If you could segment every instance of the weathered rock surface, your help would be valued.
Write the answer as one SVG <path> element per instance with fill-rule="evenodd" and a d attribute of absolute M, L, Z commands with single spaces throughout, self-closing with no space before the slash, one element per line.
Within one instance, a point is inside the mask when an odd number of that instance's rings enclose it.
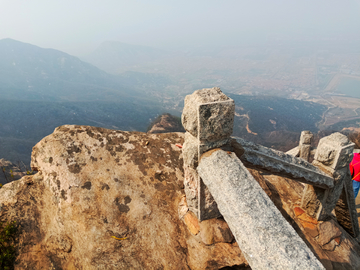
<path fill-rule="evenodd" d="M 201 235 L 201 240 L 207 245 L 211 245 L 215 243 L 229 243 L 233 242 L 234 238 L 234 237 L 229 227 L 225 221 L 221 219 L 208 219 L 210 220 L 205 220 L 201 222 L 200 227 Z"/>
<path fill-rule="evenodd" d="M 155 121 L 148 132 L 154 134 L 159 133 L 180 132 L 185 132 L 185 131 L 181 123 L 181 122 L 180 118 L 178 118 L 170 114 L 164 114 L 160 116 Z"/>
<path fill-rule="evenodd" d="M 353 238 L 336 222 L 334 222 L 335 226 L 342 232 L 340 239 L 333 238 L 334 234 L 328 235 L 331 240 L 329 245 L 321 246 L 317 240 L 319 236 L 320 227 L 321 223 L 307 215 L 304 210 L 299 207 L 304 187 L 304 185 L 281 174 L 272 174 L 265 170 L 260 170 L 255 167 L 246 167 L 271 199 L 282 214 L 311 249 L 327 270 L 331 270 L 360 269 L 360 247 L 357 241 Z M 337 245 L 329 247 L 333 244 L 333 240 Z M 336 218 L 333 215 L 333 220 Z"/>
<path fill-rule="evenodd" d="M 313 136 L 313 134 L 309 131 L 302 131 L 301 134 L 299 144 L 299 157 L 307 161 L 309 161 L 309 159 L 311 151 L 311 143 Z"/>
<path fill-rule="evenodd" d="M 9 220 L 16 220 L 20 226 L 20 233 L 17 239 L 18 252 L 15 269 L 217 269 L 227 266 L 240 265 L 247 266 L 246 261 L 236 243 L 216 243 L 209 246 L 203 243 L 199 234 L 193 235 L 179 215 L 178 210 L 184 197 L 181 149 L 174 144 L 182 144 L 184 135 L 180 133 L 162 134 L 147 134 L 136 132 L 124 132 L 84 126 L 62 126 L 41 141 L 33 148 L 31 167 L 39 171 L 36 175 L 24 177 L 20 180 L 5 185 L 0 190 L 0 221 Z M 182 205 L 182 214 L 186 215 L 186 205 Z M 122 241 L 115 238 L 127 238 Z"/>
<path fill-rule="evenodd" d="M 189 209 L 196 215 L 199 220 L 203 220 L 221 217 L 215 201 L 195 170 L 198 165 L 199 157 L 205 152 L 212 149 L 220 147 L 230 147 L 231 137 L 233 126 L 235 107 L 234 101 L 221 92 L 220 88 L 216 87 L 213 88 L 197 90 L 193 94 L 186 96 L 182 116 L 182 123 L 187 132 L 185 134 L 185 142 L 183 146 L 184 168 L 184 183 L 187 202 Z"/>
<path fill-rule="evenodd" d="M 311 144 L 311 141 L 313 137 L 313 134 L 309 131 L 302 131 L 301 134 L 299 143 L 300 145 L 303 144 Z"/>
<path fill-rule="evenodd" d="M 329 220 L 331 221 L 326 221 L 321 223 L 319 226 L 319 236 L 317 240 L 319 244 L 323 246 L 327 244 L 332 240 L 341 236 L 341 231 L 336 224 L 334 220 Z"/>
<path fill-rule="evenodd" d="M 189 210 L 184 197 L 181 149 L 174 145 L 183 143 L 183 134 L 146 134 L 135 132 L 126 132 L 79 126 L 65 126 L 59 128 L 52 134 L 44 139 L 34 148 L 33 163 L 40 171 L 36 175 L 24 177 L 20 180 L 5 185 L 0 190 L 0 221 L 17 220 L 20 226 L 20 233 L 17 238 L 18 252 L 15 269 L 220 269 L 227 266 L 236 266 L 234 269 L 250 269 L 236 242 L 225 243 L 227 236 L 220 239 L 219 231 L 225 224 L 218 224 L 223 219 L 212 219 L 208 221 L 197 221 L 200 231 L 194 236 L 183 220 Z M 330 242 L 321 247 L 317 240 L 320 235 L 320 223 L 305 214 L 299 206 L 304 186 L 286 175 L 246 164 L 248 170 L 287 220 L 315 254 L 327 269 L 360 269 L 360 248 L 358 243 L 335 222 L 341 233 L 340 237 L 332 237 Z M 116 240 L 110 236 L 122 238 L 127 236 L 127 240 Z"/>
<path fill-rule="evenodd" d="M 217 141 L 228 137 L 232 134 L 233 128 L 233 123 L 235 108 L 234 101 L 221 92 L 220 88 L 214 87 L 215 88 L 198 90 L 192 94 L 185 97 L 184 108 L 182 116 L 182 123 L 186 131 L 203 142 Z"/>
<path fill-rule="evenodd" d="M 302 199 L 301 205 L 307 212 L 310 215 L 318 220 L 328 220 L 335 207 L 337 220 L 353 237 L 357 237 L 360 233 L 358 219 L 355 204 L 352 182 L 349 170 L 349 164 L 352 158 L 354 145 L 345 135 L 338 133 L 334 133 L 321 139 L 315 153 L 313 164 L 318 167 L 329 175 L 333 177 L 334 181 L 334 186 L 326 190 L 310 185 L 306 186 Z"/>
<path fill-rule="evenodd" d="M 337 132 L 321 139 L 320 139 L 314 159 L 320 163 L 334 170 L 340 168 L 347 166 L 351 160 L 353 155 L 354 143 L 351 143 L 348 138 L 344 135 L 338 132 Z"/>
<path fill-rule="evenodd" d="M 0 159 L 0 184 L 5 184 L 12 181 L 17 180 L 26 175 L 26 166 L 22 163 L 18 163 L 20 164 L 16 165 L 9 161 L 4 159 Z"/>
<path fill-rule="evenodd" d="M 300 181 L 324 188 L 334 187 L 334 182 L 333 178 L 326 174 L 316 167 L 304 160 L 293 156 L 289 154 L 269 148 L 263 146 L 237 137 L 233 138 L 244 148 L 245 152 L 241 157 L 242 160 L 269 170 L 273 172 L 284 172 L 289 174 L 293 177 Z"/>

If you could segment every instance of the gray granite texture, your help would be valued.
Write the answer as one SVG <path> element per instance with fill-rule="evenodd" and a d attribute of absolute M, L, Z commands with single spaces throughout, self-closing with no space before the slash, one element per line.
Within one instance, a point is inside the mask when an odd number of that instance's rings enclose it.
<path fill-rule="evenodd" d="M 347 167 L 351 161 L 353 155 L 354 143 L 350 142 L 346 136 L 340 133 L 336 132 L 326 137 L 322 138 L 319 142 L 314 158 L 315 160 L 332 169 L 335 170 L 343 167 Z"/>
<path fill-rule="evenodd" d="M 317 220 L 321 219 L 320 218 L 321 213 L 323 213 L 323 205 L 328 195 L 329 191 L 312 185 L 306 184 L 303 193 L 301 203 L 301 207 L 305 210 L 308 215 Z"/>
<path fill-rule="evenodd" d="M 231 135 L 233 127 L 233 123 L 235 107 L 234 101 L 221 92 L 220 88 L 215 87 L 195 91 L 194 93 L 185 97 L 183 113 L 182 114 L 182 124 L 186 131 L 202 141 L 213 141 L 225 138 Z"/>
<path fill-rule="evenodd" d="M 219 101 L 211 103 L 199 104 L 198 117 L 198 139 L 202 142 L 212 142 L 222 140 L 230 137 L 233 131 L 233 127 L 235 108 L 235 104 L 233 100 L 229 100 L 227 101 Z"/>
<path fill-rule="evenodd" d="M 230 136 L 233 130 L 233 126 L 235 107 L 234 101 L 221 92 L 220 88 L 214 87 L 195 91 L 193 94 L 186 96 L 182 118 L 183 125 L 186 131 L 185 140 L 183 147 L 184 171 L 184 182 L 186 197 L 189 209 L 194 212 L 199 220 L 204 220 L 214 218 L 221 216 L 217 208 L 216 203 L 196 172 L 200 156 L 207 151 L 215 148 L 227 146 L 230 148 L 231 140 Z"/>
<path fill-rule="evenodd" d="M 307 214 L 318 220 L 327 220 L 330 216 L 335 207 L 336 216 L 338 221 L 349 233 L 355 237 L 359 236 L 359 227 L 353 191 L 351 178 L 349 170 L 349 163 L 352 158 L 354 144 L 350 142 L 345 135 L 338 133 L 334 133 L 321 139 L 316 151 L 313 163 L 315 165 L 334 179 L 334 186 L 325 190 L 317 188 L 311 185 L 307 185 L 304 190 L 301 205 L 305 209 Z"/>
<path fill-rule="evenodd" d="M 299 156 L 300 152 L 299 146 L 296 146 L 296 147 L 286 152 L 285 153 L 292 156 L 297 157 Z"/>
<path fill-rule="evenodd" d="M 313 137 L 313 134 L 309 131 L 302 131 L 301 134 L 300 138 L 299 145 L 304 144 L 311 144 L 311 141 Z"/>
<path fill-rule="evenodd" d="M 300 149 L 299 157 L 307 161 L 309 161 L 310 154 L 311 150 L 311 143 L 313 136 L 313 134 L 309 131 L 302 131 L 301 134 L 299 144 L 299 151 Z"/>
<path fill-rule="evenodd" d="M 198 148 L 199 142 L 196 137 L 193 136 L 188 132 L 185 133 L 185 138 L 182 150 L 184 165 L 183 164 L 184 172 L 184 189 L 186 196 L 188 206 L 191 211 L 193 211 L 197 216 L 198 212 L 198 174 L 196 170 L 198 163 Z"/>
<path fill-rule="evenodd" d="M 221 216 L 217 208 L 216 202 L 215 202 L 207 188 L 202 182 L 196 170 L 199 160 L 199 156 L 203 153 L 211 149 L 223 146 L 225 144 L 230 144 L 230 138 L 224 140 L 208 143 L 200 144 L 199 140 L 193 136 L 189 132 L 185 132 L 185 140 L 182 148 L 184 164 L 184 189 L 188 206 L 191 211 L 196 215 L 199 220 L 204 220 L 219 217 Z"/>
<path fill-rule="evenodd" d="M 349 170 L 344 170 L 345 175 L 344 180 L 343 188 L 340 195 L 339 199 L 336 203 L 335 209 L 336 217 L 338 221 L 346 231 L 354 237 L 358 237 L 360 233 L 359 226 L 358 218 L 358 214 L 356 208 L 353 188 L 352 181 Z"/>
<path fill-rule="evenodd" d="M 184 189 L 186 197 L 187 204 L 190 210 L 197 216 L 198 216 L 198 207 L 199 209 L 198 200 L 198 185 L 199 177 L 197 171 L 193 168 L 188 166 L 184 166 Z"/>
<path fill-rule="evenodd" d="M 202 157 L 198 167 L 198 172 L 216 201 L 220 211 L 231 230 L 241 250 L 252 269 L 265 269 L 269 270 L 290 269 L 325 269 L 296 232 L 284 218 L 257 182 L 234 153 L 230 153 L 220 150 Z"/>
<path fill-rule="evenodd" d="M 234 137 L 240 145 L 244 148 L 245 152 L 242 156 L 241 159 L 274 172 L 284 172 L 290 174 L 296 180 L 314 185 L 326 189 L 334 186 L 334 181 L 332 178 L 310 163 L 300 158 L 295 157 L 280 151 L 274 150 L 237 137 Z"/>
<path fill-rule="evenodd" d="M 310 144 L 302 144 L 300 147 L 299 145 L 300 151 L 299 157 L 305 160 L 306 161 L 308 161 L 309 160 L 311 148 Z"/>
<path fill-rule="evenodd" d="M 185 133 L 185 138 L 184 143 L 182 149 L 184 164 L 185 166 L 189 166 L 190 167 L 195 168 L 198 166 L 198 162 L 199 156 L 198 157 L 199 149 L 199 142 L 197 138 L 193 136 L 188 132 Z"/>

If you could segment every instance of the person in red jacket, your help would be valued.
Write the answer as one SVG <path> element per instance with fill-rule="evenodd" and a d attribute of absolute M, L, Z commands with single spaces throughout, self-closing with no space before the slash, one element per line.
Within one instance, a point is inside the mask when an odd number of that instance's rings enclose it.
<path fill-rule="evenodd" d="M 360 187 L 360 153 L 354 153 L 353 158 L 349 166 L 350 166 L 350 171 L 353 182 L 354 196 L 354 198 L 356 198 L 358 194 Z"/>

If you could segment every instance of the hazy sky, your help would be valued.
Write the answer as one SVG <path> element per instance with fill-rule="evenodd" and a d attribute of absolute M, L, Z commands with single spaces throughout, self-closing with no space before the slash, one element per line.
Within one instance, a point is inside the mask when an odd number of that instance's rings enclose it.
<path fill-rule="evenodd" d="M 112 40 L 133 44 L 146 45 L 167 48 L 179 48 L 183 46 L 225 45 L 236 45 L 248 42 L 263 42 L 270 36 L 278 35 L 288 37 L 302 37 L 306 36 L 312 38 L 346 36 L 356 39 L 360 39 L 360 0 L 190 0 L 46 0 L 0 0 L 0 38 L 11 38 L 36 45 L 42 47 L 58 49 L 74 55 L 82 55 L 94 49 L 103 41 Z"/>

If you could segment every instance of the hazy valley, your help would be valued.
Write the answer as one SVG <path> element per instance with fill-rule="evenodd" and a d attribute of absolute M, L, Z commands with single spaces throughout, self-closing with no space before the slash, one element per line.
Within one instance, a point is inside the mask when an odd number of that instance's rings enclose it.
<path fill-rule="evenodd" d="M 234 134 L 282 150 L 286 150 L 296 145 L 301 130 L 310 130 L 316 133 L 320 130 L 343 130 L 352 131 L 359 126 L 360 118 L 360 97 L 357 91 L 360 80 L 360 56 L 359 49 L 351 48 L 346 52 L 341 51 L 334 45 L 322 51 L 309 45 L 279 44 L 278 40 L 270 43 L 268 47 L 251 47 L 203 49 L 199 48 L 186 51 L 169 51 L 143 46 L 136 46 L 114 42 L 106 42 L 91 54 L 80 59 L 57 50 L 41 48 L 9 39 L 0 40 L 0 158 L 4 158 L 13 162 L 22 161 L 28 165 L 32 147 L 45 136 L 53 132 L 55 127 L 66 124 L 90 125 L 114 129 L 146 131 L 151 122 L 160 114 L 170 113 L 176 116 L 181 116 L 184 96 L 202 88 L 218 86 L 236 102 L 236 112 Z"/>

